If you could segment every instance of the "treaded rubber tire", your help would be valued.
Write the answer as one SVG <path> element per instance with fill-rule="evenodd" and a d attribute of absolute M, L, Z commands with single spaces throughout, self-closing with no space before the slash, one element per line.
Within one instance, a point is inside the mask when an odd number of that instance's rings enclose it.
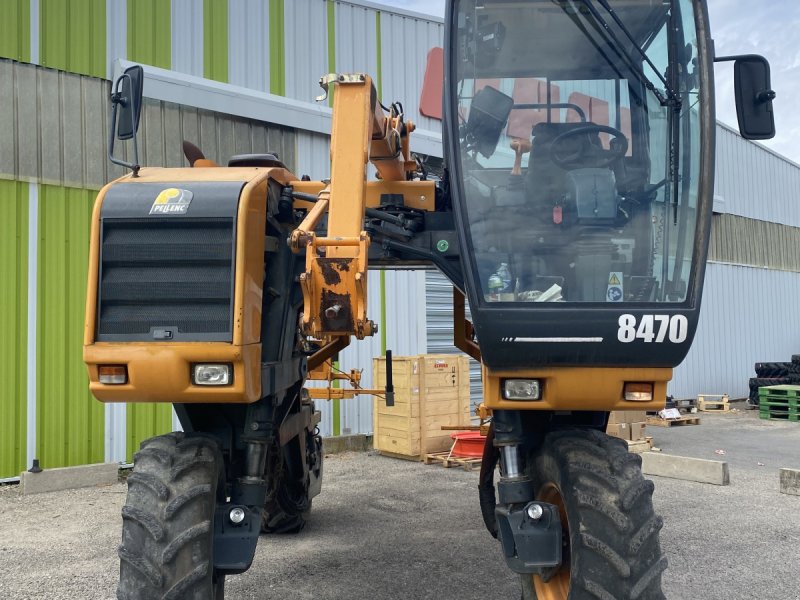
<path fill-rule="evenodd" d="M 123 524 L 121 545 L 118 551 L 120 559 L 120 578 L 117 593 L 118 600 L 222 600 L 224 593 L 224 576 L 216 576 L 213 569 L 213 523 L 218 491 L 223 491 L 223 460 L 217 443 L 208 436 L 171 433 L 144 441 L 134 458 L 134 468 L 128 479 L 128 491 L 126 503 L 122 510 Z"/>
<path fill-rule="evenodd" d="M 625 442 L 596 431 L 580 430 L 549 432 L 542 446 L 529 457 L 527 470 L 534 483 L 538 495 L 546 484 L 553 484 L 562 492 L 570 533 L 570 581 L 569 600 L 664 600 L 660 577 L 667 566 L 667 560 L 661 552 L 658 534 L 663 525 L 662 519 L 654 513 L 652 502 L 653 482 L 642 477 L 641 456 L 628 452 Z M 537 597 L 530 594 L 523 585 L 523 600 Z"/>
<path fill-rule="evenodd" d="M 793 364 L 792 362 L 767 362 L 763 363 L 755 363 L 755 370 L 757 378 L 779 378 L 788 376 Z"/>

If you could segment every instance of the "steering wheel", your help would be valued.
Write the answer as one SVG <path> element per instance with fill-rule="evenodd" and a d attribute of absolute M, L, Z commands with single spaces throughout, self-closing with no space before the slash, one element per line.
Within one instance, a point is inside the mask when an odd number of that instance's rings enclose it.
<path fill-rule="evenodd" d="M 609 126 L 589 123 L 566 131 L 553 139 L 550 148 L 550 157 L 554 164 L 566 170 L 584 167 L 595 168 L 602 168 L 610 166 L 626 154 L 629 146 L 628 141 L 624 134 L 619 130 Z M 606 133 L 614 137 L 610 142 L 610 149 L 606 150 L 592 141 L 591 137 L 600 133 Z M 582 135 L 585 139 L 579 140 Z"/>

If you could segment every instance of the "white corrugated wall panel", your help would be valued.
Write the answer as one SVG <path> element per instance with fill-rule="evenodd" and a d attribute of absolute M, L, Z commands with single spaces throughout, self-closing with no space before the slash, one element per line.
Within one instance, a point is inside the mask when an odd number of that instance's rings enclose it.
<path fill-rule="evenodd" d="M 425 272 L 426 298 L 426 350 L 429 354 L 452 353 L 463 353 L 453 345 L 453 287 L 451 282 L 438 271 L 431 271 Z M 470 378 L 471 398 L 473 407 L 480 403 L 483 398 L 480 363 L 470 358 Z M 466 311 L 469 320 L 469 306 Z"/>
<path fill-rule="evenodd" d="M 390 102 L 399 101 L 403 104 L 406 118 L 415 122 L 420 129 L 437 132 L 441 131 L 441 122 L 419 115 L 419 103 L 429 50 L 434 47 L 443 45 L 444 28 L 442 23 L 415 18 L 382 11 L 381 24 L 383 103 L 388 106 Z"/>
<path fill-rule="evenodd" d="M 330 140 L 329 136 L 297 130 L 297 166 L 295 175 L 301 177 L 306 174 L 310 176 L 312 180 L 328 179 L 330 175 Z"/>
<path fill-rule="evenodd" d="M 171 7 L 171 66 L 172 70 L 191 75 L 203 77 L 204 72 L 204 52 L 203 41 L 204 33 L 203 10 L 203 3 L 192 0 L 172 0 Z"/>
<path fill-rule="evenodd" d="M 114 73 L 114 62 L 119 59 L 125 59 L 127 56 L 127 0 L 106 0 L 106 47 L 107 69 L 106 75 L 107 79 L 112 80 Z"/>
<path fill-rule="evenodd" d="M 723 212 L 765 221 L 775 222 L 800 227 L 800 168 L 796 164 L 760 145 L 743 139 L 731 129 L 721 124 L 717 127 L 717 159 L 715 195 L 725 201 L 717 204 Z"/>
<path fill-rule="evenodd" d="M 692 347 L 686 359 L 675 371 L 668 392 L 678 398 L 691 398 L 701 393 L 716 394 L 728 393 L 733 398 L 748 397 L 748 378 L 755 377 L 754 362 L 782 362 L 791 360 L 791 355 L 800 353 L 800 312 L 797 301 L 800 291 L 800 273 L 795 273 L 714 263 L 707 266 L 704 298 L 698 330 Z"/>
<path fill-rule="evenodd" d="M 326 3 L 320 0 L 292 0 L 284 4 L 285 29 L 287 33 L 285 45 L 285 86 L 285 96 L 308 102 L 314 102 L 316 96 L 320 94 L 319 78 L 328 73 L 328 57 L 327 12 Z"/>
<path fill-rule="evenodd" d="M 269 3 L 249 0 L 228 0 L 228 38 L 229 42 L 228 65 L 228 73 L 229 83 L 265 92 L 270 92 L 269 51 Z"/>
<path fill-rule="evenodd" d="M 376 15 L 377 11 L 367 8 L 344 3 L 337 3 L 335 7 L 335 27 L 336 35 L 335 40 L 336 52 L 335 63 L 337 72 L 364 72 L 376 79 L 378 73 Z"/>

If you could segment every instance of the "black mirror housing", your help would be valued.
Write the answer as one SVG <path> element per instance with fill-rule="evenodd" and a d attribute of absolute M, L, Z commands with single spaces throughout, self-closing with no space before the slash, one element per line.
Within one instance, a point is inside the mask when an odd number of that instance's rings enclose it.
<path fill-rule="evenodd" d="M 488 158 L 493 155 L 514 104 L 513 99 L 491 86 L 486 86 L 475 94 L 471 104 L 466 130 L 469 140 L 484 157 Z"/>
<path fill-rule="evenodd" d="M 119 94 L 119 115 L 116 134 L 119 140 L 128 140 L 134 138 L 138 129 L 142 105 L 144 75 L 142 66 L 135 65 L 126 69 L 117 83 Z"/>
<path fill-rule="evenodd" d="M 745 139 L 754 140 L 764 140 L 773 138 L 776 134 L 773 107 L 773 101 L 776 95 L 771 86 L 770 65 L 764 57 L 755 55 L 734 56 L 734 78 L 735 96 L 740 133 Z"/>

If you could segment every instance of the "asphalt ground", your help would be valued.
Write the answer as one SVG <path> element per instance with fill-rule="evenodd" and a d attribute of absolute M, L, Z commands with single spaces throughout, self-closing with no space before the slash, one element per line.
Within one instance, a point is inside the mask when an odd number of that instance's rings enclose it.
<path fill-rule="evenodd" d="M 310 524 L 297 536 L 262 536 L 252 570 L 228 579 L 226 597 L 256 599 L 365 599 L 402 598 L 517 600 L 519 593 L 516 578 L 506 569 L 496 542 L 484 530 L 477 503 L 477 473 L 392 459 L 372 453 L 332 455 L 326 458 L 323 493 L 315 499 Z M 669 599 L 737 600 L 742 599 L 800 600 L 800 497 L 779 494 L 778 467 L 800 468 L 800 424 L 759 421 L 753 412 L 702 415 L 702 425 L 647 429 L 664 453 L 730 461 L 731 486 L 721 487 L 656 477 L 655 506 L 666 522 L 660 539 L 670 565 L 664 576 L 664 591 Z M 118 567 L 116 551 L 120 536 L 120 510 L 125 498 L 125 483 L 110 486 L 21 497 L 16 486 L 0 487 L 0 598 L 104 599 L 114 597 Z"/>

